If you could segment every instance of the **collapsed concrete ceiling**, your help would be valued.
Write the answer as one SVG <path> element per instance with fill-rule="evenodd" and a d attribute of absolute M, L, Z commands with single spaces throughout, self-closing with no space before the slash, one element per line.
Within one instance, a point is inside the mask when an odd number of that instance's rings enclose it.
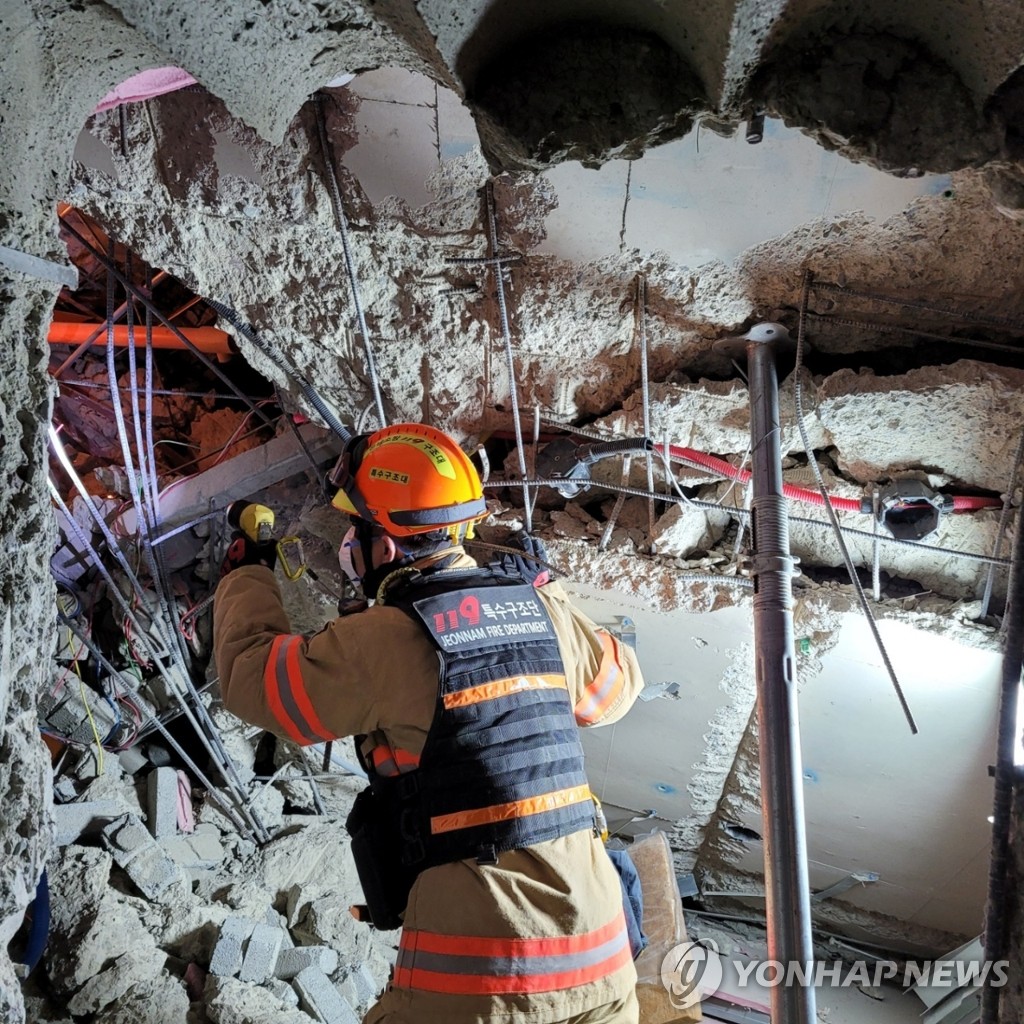
<path fill-rule="evenodd" d="M 126 1 L 107 5 L 24 4 L 3 19 L 22 82 L 4 99 L 4 132 L 32 123 L 31 144 L 16 148 L 4 197 L 2 245 L 62 263 L 51 210 L 58 199 L 74 204 L 153 266 L 167 270 L 199 295 L 227 303 L 255 328 L 277 360 L 239 336 L 243 358 L 312 413 L 279 360 L 313 380 L 344 423 L 374 425 L 374 399 L 331 198 L 313 91 L 321 89 L 323 125 L 348 219 L 354 268 L 389 421 L 426 419 L 471 443 L 514 428 L 493 269 L 479 258 L 509 254 L 507 281 L 517 397 L 529 435 L 534 413 L 611 437 L 642 434 L 641 334 L 649 340 L 651 435 L 740 465 L 750 456 L 745 384 L 714 343 L 768 317 L 796 327 L 805 271 L 814 272 L 802 382 L 811 448 L 834 495 L 859 498 L 894 476 L 919 478 L 938 491 L 996 498 L 993 509 L 945 517 L 922 549 L 873 539 L 871 516 L 846 515 L 854 558 L 869 573 L 878 551 L 880 615 L 964 654 L 965 703 L 930 706 L 924 717 L 955 716 L 961 729 L 942 738 L 971 747 L 954 800 L 927 818 L 909 853 L 886 820 L 869 821 L 878 841 L 844 848 L 829 839 L 884 794 L 898 807 L 942 801 L 943 781 L 890 798 L 891 773 L 920 772 L 942 744 L 869 769 L 856 749 L 830 765 L 840 783 L 811 822 L 818 888 L 877 859 L 884 886 L 850 894 L 821 918 L 866 941 L 935 953 L 975 930 L 984 894 L 986 728 L 992 729 L 993 664 L 1006 571 L 993 572 L 991 598 L 983 601 L 1023 421 L 1020 268 L 1024 242 L 1017 219 L 1024 16 L 1014 3 L 960 5 L 955 33 L 949 5 L 708 4 L 677 14 L 658 4 L 340 4 L 143 5 Z M 756 887 L 760 847 L 735 829 L 757 830 L 758 802 L 748 634 L 724 635 L 748 614 L 743 590 L 689 580 L 691 572 L 735 573 L 739 517 L 708 508 L 661 506 L 652 531 L 647 501 L 594 489 L 572 502 L 543 501 L 537 523 L 600 622 L 630 612 L 653 689 L 681 684 L 587 750 L 617 825 L 628 835 L 639 810 L 673 833 L 682 868 L 698 870 L 708 889 L 745 893 Z M 601 181 L 551 165 L 623 158 L 637 177 L 662 144 L 686 145 L 701 126 L 730 136 L 759 111 L 800 129 L 828 148 L 902 176 L 896 213 L 876 221 L 851 206 L 803 216 L 730 258 L 688 261 L 677 238 L 658 238 L 659 214 L 630 229 L 621 191 L 604 204 Z M 802 679 L 839 687 L 864 663 L 864 729 L 900 715 L 872 651 L 855 643 L 854 603 L 822 510 L 805 506 L 791 532 L 805 575 L 798 589 Z M 437 159 L 416 200 L 381 193 L 378 177 L 402 159 L 408 132 L 435 118 Z M 169 64 L 186 69 L 202 86 L 90 116 L 103 94 L 137 70 Z M 781 397 L 787 481 L 813 490 L 787 369 Z M 27 352 L 38 352 L 48 310 L 14 279 L 9 330 Z M 609 244 L 576 258 L 552 235 L 570 202 Z M 857 745 L 820 697 L 809 700 L 809 751 Z M 741 507 L 742 488 L 677 464 L 676 481 L 695 499 Z M 679 680 L 662 668 L 688 658 L 674 640 L 720 635 L 704 671 Z M 47 387 L 29 373 L 27 394 L 6 366 L 11 410 L 38 407 Z M 387 137 L 367 98 L 419 107 Z M 619 461 L 596 468 L 598 482 L 648 485 L 642 459 L 624 476 Z M 324 87 L 341 72 L 396 68 L 389 86 L 359 74 L 350 86 Z M 659 723 L 664 732 L 652 759 L 675 774 L 663 780 L 637 749 Z M 958 884 L 968 897 L 926 911 L 934 889 Z M 923 702 L 930 685 L 909 658 L 899 668 Z M 678 209 L 689 186 L 683 174 L 660 210 Z M 491 238 L 483 189 L 492 182 L 497 237 Z M 511 489 L 500 524 L 522 521 Z M 23 486 L 25 505 L 42 501 L 36 477 Z M 737 199 L 738 217 L 755 221 L 758 211 Z M 26 821 L 46 787 L 26 795 Z M 953 172 L 932 188 L 921 172 Z M 670 751 L 676 721 L 688 743 Z M 13 537 L 31 528 L 12 517 Z M 757 160 L 755 148 L 730 159 Z"/>

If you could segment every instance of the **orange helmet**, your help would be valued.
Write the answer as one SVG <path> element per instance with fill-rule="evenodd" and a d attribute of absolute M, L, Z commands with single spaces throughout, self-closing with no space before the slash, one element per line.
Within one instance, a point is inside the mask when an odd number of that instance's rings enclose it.
<path fill-rule="evenodd" d="M 470 524 L 483 517 L 486 509 L 480 477 L 469 458 L 450 436 L 427 425 L 406 423 L 389 426 L 368 435 L 357 436 L 348 443 L 330 479 L 339 489 L 332 502 L 336 508 L 377 524 L 393 536 L 406 536 Z"/>

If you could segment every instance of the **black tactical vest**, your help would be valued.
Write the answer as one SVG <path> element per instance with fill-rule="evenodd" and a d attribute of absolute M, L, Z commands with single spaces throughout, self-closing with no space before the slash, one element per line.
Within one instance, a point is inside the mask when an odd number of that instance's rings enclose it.
<path fill-rule="evenodd" d="M 535 589 L 517 577 L 488 569 L 472 569 L 422 577 L 387 602 L 410 613 L 422 624 L 438 652 L 440 671 L 435 715 L 416 771 L 394 778 L 373 778 L 374 790 L 390 789 L 387 802 L 399 798 L 406 861 L 424 867 L 470 858 L 493 862 L 497 854 L 595 827 L 595 811 L 584 771 L 583 754 L 552 621 Z"/>

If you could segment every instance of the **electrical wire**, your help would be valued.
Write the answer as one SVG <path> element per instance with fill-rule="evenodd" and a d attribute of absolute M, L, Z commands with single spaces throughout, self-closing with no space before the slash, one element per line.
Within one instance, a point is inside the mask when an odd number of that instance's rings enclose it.
<path fill-rule="evenodd" d="M 846 568 L 857 598 L 912 734 L 916 735 L 919 731 L 879 631 L 844 538 L 841 527 L 811 445 L 806 426 L 802 400 L 801 371 L 805 337 L 807 308 L 813 275 L 809 269 L 804 271 L 798 327 L 795 368 L 793 375 L 796 422 L 807 457 L 808 463 L 813 472 L 827 512 Z"/>
<path fill-rule="evenodd" d="M 139 632 L 140 639 L 168 688 L 221 772 L 228 788 L 234 791 L 240 807 L 251 819 L 254 834 L 263 842 L 270 836 L 249 802 L 236 767 L 224 747 L 218 731 L 196 690 L 189 673 L 183 668 L 176 677 L 171 668 L 166 666 L 151 644 L 147 633 L 142 627 L 129 604 L 88 538 L 71 516 L 70 512 L 51 479 L 47 481 L 52 496 L 67 518 L 68 526 L 80 546 L 88 555 L 108 585 L 112 594 Z M 134 578 L 122 554 L 117 552 L 129 577 Z M 195 714 L 188 704 L 187 696 L 192 696 L 196 707 Z M 208 730 L 201 726 L 197 715 L 207 724 Z"/>
<path fill-rule="evenodd" d="M 250 398 L 239 390 L 223 371 L 152 304 L 152 300 L 123 275 L 102 253 L 93 246 L 62 217 L 60 221 L 105 268 L 108 274 L 113 274 L 131 298 L 139 302 L 173 333 L 177 339 L 240 399 L 253 409 L 255 405 Z M 260 417 L 268 422 L 261 412 Z"/>
<path fill-rule="evenodd" d="M 153 727 L 159 731 L 165 740 L 191 770 L 199 782 L 204 786 L 211 797 L 224 810 L 239 832 L 260 840 L 260 834 L 247 824 L 239 812 L 212 783 L 204 772 L 200 769 L 192 758 L 169 732 L 158 717 L 140 709 L 140 713 L 146 728 Z M 117 670 L 93 641 L 79 632 L 74 623 L 57 613 L 61 619 L 89 649 L 91 653 L 108 672 L 116 674 Z"/>
<path fill-rule="evenodd" d="M 93 733 L 97 752 L 97 775 L 102 776 L 104 772 L 104 759 L 103 748 L 94 717 L 86 696 L 85 685 L 76 658 L 73 663 L 75 673 L 78 677 L 80 697 Z M 73 636 L 69 627 L 69 638 Z"/>

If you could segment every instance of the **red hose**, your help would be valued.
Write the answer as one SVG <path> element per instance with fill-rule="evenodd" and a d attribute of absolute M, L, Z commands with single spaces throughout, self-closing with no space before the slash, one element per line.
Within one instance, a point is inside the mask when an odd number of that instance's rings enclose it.
<path fill-rule="evenodd" d="M 751 475 L 749 470 L 739 468 L 722 459 L 690 448 L 669 445 L 669 458 L 695 464 L 721 476 L 743 483 L 747 482 Z M 978 496 L 956 496 L 953 500 L 953 512 L 962 512 L 1000 506 L 1001 502 L 997 499 Z M 821 492 L 789 484 L 783 484 L 783 494 L 794 500 L 823 507 L 825 502 Z M 830 495 L 829 500 L 833 508 L 846 511 L 861 512 L 861 503 L 859 499 Z M 655 444 L 655 451 L 662 452 L 665 446 Z"/>

